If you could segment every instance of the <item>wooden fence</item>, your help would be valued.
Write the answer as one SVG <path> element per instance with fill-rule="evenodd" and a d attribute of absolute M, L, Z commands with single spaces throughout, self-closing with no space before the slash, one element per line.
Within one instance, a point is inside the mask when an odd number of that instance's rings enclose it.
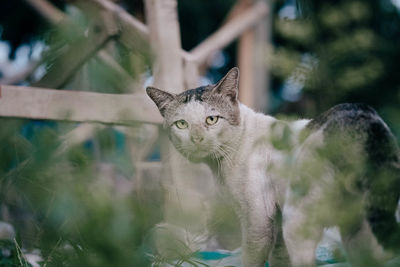
<path fill-rule="evenodd" d="M 179 27 L 177 17 L 176 0 L 146 0 L 147 27 L 111 1 L 104 0 L 71 0 L 68 1 L 84 10 L 91 10 L 90 14 L 97 14 L 90 25 L 94 27 L 102 26 L 103 31 L 89 31 L 94 32 L 80 42 L 74 44 L 56 60 L 45 76 L 31 87 L 18 87 L 1 84 L 0 116 L 39 119 L 83 121 L 94 121 L 119 124 L 124 124 L 128 121 L 134 121 L 154 123 L 160 123 L 161 119 L 153 105 L 146 107 L 150 102 L 141 96 L 144 90 L 135 88 L 136 93 L 129 96 L 92 93 L 85 93 L 81 91 L 61 91 L 47 90 L 43 88 L 61 89 L 90 57 L 97 57 L 103 62 L 110 66 L 122 77 L 135 84 L 131 76 L 103 49 L 109 40 L 115 40 L 120 42 L 130 49 L 136 50 L 138 40 L 149 40 L 156 55 L 154 74 L 155 85 L 172 92 L 178 93 L 188 88 L 197 87 L 199 79 L 199 67 L 211 56 L 217 51 L 225 47 L 243 34 L 248 32 L 268 14 L 268 5 L 263 1 L 257 1 L 251 6 L 240 12 L 213 34 L 189 52 L 181 50 Z M 68 24 L 68 18 L 60 11 L 44 0 L 26 0 L 53 24 L 62 23 Z M 70 105 L 74 100 L 85 102 L 93 107 L 96 112 L 88 112 L 78 105 L 71 105 L 74 116 L 66 117 L 65 108 L 69 106 L 56 99 L 66 99 Z M 120 101 L 122 109 L 129 111 L 124 121 L 112 115 L 119 114 L 119 110 L 115 110 L 116 106 L 108 103 L 114 103 Z M 245 88 L 241 87 L 242 91 L 250 95 L 254 87 Z M 251 99 L 243 101 L 253 107 Z M 247 68 L 243 67 L 241 72 L 246 73 Z M 246 77 L 242 77 L 242 81 L 248 83 Z M 250 47 L 247 54 L 253 53 Z"/>
<path fill-rule="evenodd" d="M 91 18 L 87 36 L 69 45 L 68 49 L 54 61 L 51 67 L 42 78 L 30 87 L 0 84 L 0 117 L 37 119 L 82 122 L 94 122 L 127 126 L 138 123 L 161 125 L 162 119 L 155 106 L 144 93 L 144 89 L 109 55 L 105 47 L 110 41 L 120 42 L 129 49 L 135 50 L 146 41 L 150 43 L 155 56 L 153 73 L 155 86 L 175 93 L 198 86 L 200 72 L 207 68 L 205 62 L 217 52 L 239 38 L 239 66 L 241 70 L 240 97 L 243 102 L 258 109 L 265 108 L 266 99 L 267 75 L 266 64 L 256 56 L 260 49 L 268 43 L 269 13 L 268 3 L 263 0 L 238 0 L 223 26 L 190 51 L 184 51 L 181 47 L 179 24 L 177 12 L 177 0 L 145 0 L 146 25 L 136 19 L 110 0 L 69 0 L 68 2 L 84 11 Z M 168 141 L 162 146 L 163 178 L 168 182 L 169 194 L 166 200 L 166 220 L 174 221 L 175 213 L 168 214 L 168 203 L 176 206 L 176 201 L 181 205 L 200 201 L 201 190 L 195 186 L 195 174 L 184 169 L 190 164 L 173 150 Z M 56 90 L 63 88 L 88 60 L 93 57 L 110 66 L 119 78 L 127 82 L 131 88 L 131 94 L 108 94 L 82 91 Z M 73 26 L 68 16 L 45 0 L 25 0 L 51 24 Z M 141 157 L 136 157 L 134 163 L 139 171 L 145 168 L 155 168 L 154 164 L 143 162 L 147 154 L 143 152 Z M 153 136 L 140 145 L 150 152 L 156 138 Z M 77 126 L 76 133 L 85 132 L 89 138 L 88 124 L 83 123 Z M 207 171 L 199 170 L 196 175 L 210 176 Z M 160 127 L 160 139 L 166 140 Z M 33 68 L 39 66 L 39 61 Z M 262 104 L 258 99 L 264 99 Z M 133 145 L 132 149 L 139 148 Z"/>

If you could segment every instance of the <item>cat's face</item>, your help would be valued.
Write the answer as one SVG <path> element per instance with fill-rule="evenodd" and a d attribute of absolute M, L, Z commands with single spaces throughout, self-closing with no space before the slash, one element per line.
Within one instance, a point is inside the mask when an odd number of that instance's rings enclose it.
<path fill-rule="evenodd" d="M 239 131 L 237 129 L 240 124 L 239 104 L 237 99 L 238 91 L 238 81 L 239 73 L 237 67 L 228 72 L 228 74 L 215 85 L 210 85 L 189 90 L 177 95 L 166 92 L 149 86 L 146 90 L 148 94 L 156 104 L 164 118 L 164 125 L 168 130 L 170 139 L 178 151 L 191 160 L 196 161 L 209 157 L 222 157 L 234 149 L 233 144 Z"/>

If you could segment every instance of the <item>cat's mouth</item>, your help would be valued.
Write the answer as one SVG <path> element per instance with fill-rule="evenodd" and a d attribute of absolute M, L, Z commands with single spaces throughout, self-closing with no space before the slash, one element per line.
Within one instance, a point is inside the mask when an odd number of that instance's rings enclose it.
<path fill-rule="evenodd" d="M 193 151 L 193 156 L 197 157 L 202 158 L 206 157 L 210 155 L 210 151 L 208 150 L 206 150 L 202 148 L 199 148 L 201 149 L 197 149 L 194 153 Z"/>
<path fill-rule="evenodd" d="M 200 161 L 204 159 L 209 157 L 212 153 L 212 151 L 213 150 L 202 147 L 191 147 L 193 148 L 189 150 L 191 151 L 179 151 L 190 160 L 193 161 Z"/>

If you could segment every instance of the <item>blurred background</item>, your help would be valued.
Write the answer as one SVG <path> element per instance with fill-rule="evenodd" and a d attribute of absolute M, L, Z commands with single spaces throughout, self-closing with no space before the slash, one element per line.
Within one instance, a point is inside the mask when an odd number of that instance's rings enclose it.
<path fill-rule="evenodd" d="M 400 141 L 400 0 L 326 0 L 277 0 L 273 1 L 239 0 L 177 0 L 178 27 L 170 34 L 179 33 L 177 49 L 200 54 L 202 44 L 220 28 L 228 28 L 215 49 L 209 49 L 193 67 L 190 60 L 184 61 L 183 84 L 178 88 L 169 87 L 175 76 L 169 76 L 159 59 L 154 35 L 145 27 L 157 1 L 125 0 L 80 1 L 76 0 L 3 0 L 0 7 L 0 84 L 113 94 L 143 94 L 146 86 L 152 84 L 164 85 L 167 90 L 181 90 L 216 82 L 232 67 L 239 66 L 241 71 L 240 100 L 258 111 L 284 118 L 311 118 L 337 104 L 347 102 L 364 102 L 375 108 Z M 42 266 L 146 266 L 155 263 L 187 264 L 195 252 L 219 249 L 233 250 L 241 245 L 237 220 L 227 202 L 215 192 L 215 185 L 202 177 L 210 177 L 209 171 L 195 165 L 195 175 L 183 170 L 176 176 L 193 177 L 188 185 L 179 185 L 179 181 L 163 177 L 165 156 L 159 123 L 87 123 L 80 121 L 11 118 L 0 115 L 0 220 L 13 226 L 1 243 L 0 266 L 29 266 L 28 257 L 34 258 Z M 168 205 L 172 191 L 181 189 L 189 195 Z M 237 33 L 235 39 L 228 34 L 246 23 L 250 25 Z M 125 20 L 135 26 L 125 27 Z M 152 238 L 161 233 L 162 238 Z"/>

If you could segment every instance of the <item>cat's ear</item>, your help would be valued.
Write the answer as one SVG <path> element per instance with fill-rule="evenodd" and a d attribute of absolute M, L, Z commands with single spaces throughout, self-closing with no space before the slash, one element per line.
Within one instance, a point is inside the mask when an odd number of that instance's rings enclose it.
<path fill-rule="evenodd" d="M 164 116 L 167 108 L 170 103 L 175 99 L 175 95 L 172 94 L 153 87 L 147 87 L 146 90 L 147 93 L 157 106 L 162 116 Z"/>
<path fill-rule="evenodd" d="M 238 97 L 239 74 L 239 69 L 236 67 L 234 67 L 217 83 L 213 89 L 213 92 L 216 93 L 221 94 L 229 98 L 232 102 L 236 102 Z"/>

